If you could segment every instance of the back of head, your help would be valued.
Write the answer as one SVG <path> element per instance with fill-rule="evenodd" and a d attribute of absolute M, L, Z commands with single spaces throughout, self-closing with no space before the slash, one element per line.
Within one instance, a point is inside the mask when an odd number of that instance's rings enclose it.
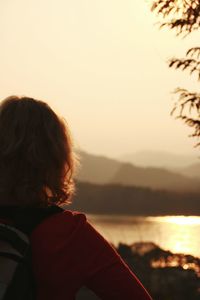
<path fill-rule="evenodd" d="M 71 141 L 69 131 L 65 124 L 47 104 L 41 101 L 26 97 L 11 96 L 5 99 L 0 106 L 0 204 L 13 205 L 48 205 L 54 203 L 59 204 L 68 202 L 73 191 L 74 184 L 72 179 L 74 167 L 74 162 Z"/>

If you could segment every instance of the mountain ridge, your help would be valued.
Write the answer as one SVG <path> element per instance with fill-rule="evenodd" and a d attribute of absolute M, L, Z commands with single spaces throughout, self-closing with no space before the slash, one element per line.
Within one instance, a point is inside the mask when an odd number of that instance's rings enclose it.
<path fill-rule="evenodd" d="M 129 162 L 135 164 L 139 166 L 149 166 L 165 168 L 170 169 L 184 168 L 196 163 L 199 161 L 198 157 L 192 154 L 180 154 L 164 151 L 142 150 L 144 151 L 139 151 L 132 153 L 126 154 L 119 157 L 119 160 L 123 162 Z"/>
<path fill-rule="evenodd" d="M 130 163 L 125 163 L 99 155 L 94 155 L 81 151 L 80 154 L 82 166 L 77 176 L 78 181 L 88 182 L 96 184 L 121 184 L 135 186 L 146 187 L 154 189 L 159 189 L 171 191 L 192 192 L 200 192 L 200 179 L 192 178 L 189 177 L 174 171 L 168 170 L 164 168 L 146 167 L 142 167 L 136 166 Z"/>

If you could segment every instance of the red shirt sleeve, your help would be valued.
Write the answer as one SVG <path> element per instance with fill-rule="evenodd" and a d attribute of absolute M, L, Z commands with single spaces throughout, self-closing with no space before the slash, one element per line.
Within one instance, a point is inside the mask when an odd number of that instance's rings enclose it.
<path fill-rule="evenodd" d="M 84 262 L 84 283 L 87 287 L 93 291 L 102 299 L 108 300 L 115 299 L 115 300 L 122 299 L 131 300 L 135 299 L 140 300 L 147 300 L 151 299 L 147 292 L 137 278 L 131 271 L 127 265 L 116 251 L 90 223 L 85 219 L 83 230 L 79 240 L 82 246 L 81 249 L 81 255 Z"/>
<path fill-rule="evenodd" d="M 76 293 L 81 286 L 85 285 L 103 300 L 117 300 L 121 299 L 132 300 L 150 300 L 151 298 L 137 278 L 131 271 L 115 250 L 87 220 L 85 215 L 78 212 L 64 211 L 63 213 L 59 213 L 47 219 L 34 230 L 31 238 L 33 253 L 33 260 L 34 270 L 37 280 L 38 291 L 40 295 L 37 299 L 45 299 L 48 295 L 48 299 L 52 299 L 56 293 L 58 298 L 58 288 L 59 290 L 60 299 L 67 299 L 67 296 L 71 296 Z"/>

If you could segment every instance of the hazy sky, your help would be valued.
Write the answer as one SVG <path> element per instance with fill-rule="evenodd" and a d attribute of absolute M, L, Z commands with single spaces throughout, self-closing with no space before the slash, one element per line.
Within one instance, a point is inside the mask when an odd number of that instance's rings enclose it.
<path fill-rule="evenodd" d="M 159 20 L 150 12 L 148 3 L 142 0 L 12 0 L 0 0 L 0 58 L 1 84 L 0 95 L 1 99 L 12 94 L 26 95 L 47 101 L 61 115 L 67 119 L 77 145 L 83 149 L 93 153 L 104 154 L 115 157 L 125 153 L 134 152 L 142 149 L 161 150 L 179 153 L 197 153 L 193 149 L 194 141 L 186 136 L 191 132 L 186 126 L 169 116 L 173 103 L 172 92 L 176 86 L 186 87 L 194 90 L 199 87 L 195 77 L 190 78 L 188 74 L 168 69 L 166 61 L 173 56 L 183 56 L 189 47 L 198 46 L 198 34 L 193 34 L 185 40 L 175 37 L 175 33 L 165 30 L 159 30 L 155 22 Z"/>

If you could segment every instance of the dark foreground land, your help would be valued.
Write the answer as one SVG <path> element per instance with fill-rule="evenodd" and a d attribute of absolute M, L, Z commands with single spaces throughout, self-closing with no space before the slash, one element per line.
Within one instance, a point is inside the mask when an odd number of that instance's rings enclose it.
<path fill-rule="evenodd" d="M 190 255 L 178 254 L 174 254 L 169 251 L 163 250 L 154 244 L 152 243 L 135 243 L 131 245 L 121 244 L 120 243 L 117 249 L 118 252 L 141 281 L 150 293 L 154 300 L 200 300 L 200 259 Z M 99 298 L 85 288 L 83 288 L 77 296 L 77 300 L 94 300 Z"/>
<path fill-rule="evenodd" d="M 77 187 L 76 195 L 73 200 L 71 205 L 67 206 L 67 209 L 82 211 L 82 212 L 90 214 L 126 215 L 139 216 L 154 216 L 177 215 L 200 216 L 200 192 L 198 193 L 171 192 L 164 190 L 158 190 L 149 188 L 116 184 L 103 185 L 87 183 L 88 182 L 78 182 Z"/>

